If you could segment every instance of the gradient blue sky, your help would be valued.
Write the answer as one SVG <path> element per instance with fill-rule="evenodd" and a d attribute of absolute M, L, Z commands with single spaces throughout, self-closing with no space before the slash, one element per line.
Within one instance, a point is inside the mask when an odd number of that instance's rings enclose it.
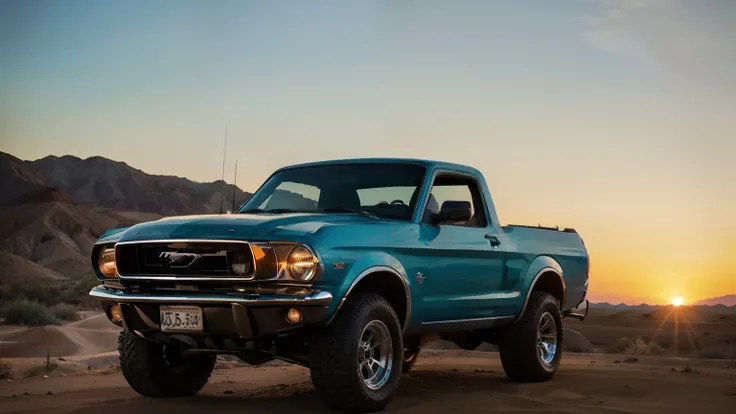
<path fill-rule="evenodd" d="M 439 159 L 474 165 L 486 174 L 503 222 L 556 224 L 579 228 L 591 251 L 596 279 L 591 290 L 600 300 L 663 301 L 676 294 L 691 299 L 736 292 L 736 219 L 734 215 L 736 169 L 736 2 L 724 0 L 396 1 L 267 1 L 257 2 L 125 1 L 0 1 L 0 149 L 28 160 L 51 154 L 98 155 L 126 162 L 149 173 L 185 176 L 203 182 L 220 178 L 224 127 L 229 127 L 228 180 L 232 179 L 233 161 L 239 159 L 239 185 L 252 191 L 275 167 L 298 162 L 342 157 L 401 156 Z"/>

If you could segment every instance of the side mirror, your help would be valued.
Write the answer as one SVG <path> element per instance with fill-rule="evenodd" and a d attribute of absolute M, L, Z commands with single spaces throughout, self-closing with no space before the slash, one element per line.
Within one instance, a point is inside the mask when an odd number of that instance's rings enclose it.
<path fill-rule="evenodd" d="M 432 216 L 432 223 L 436 225 L 448 222 L 467 222 L 471 217 L 471 206 L 469 201 L 445 201 L 442 205 L 440 212 Z"/>

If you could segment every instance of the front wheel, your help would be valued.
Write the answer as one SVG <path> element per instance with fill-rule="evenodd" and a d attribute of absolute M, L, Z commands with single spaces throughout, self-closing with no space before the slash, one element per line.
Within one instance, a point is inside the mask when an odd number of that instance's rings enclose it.
<path fill-rule="evenodd" d="M 181 347 L 168 346 L 144 339 L 124 329 L 119 336 L 119 354 L 121 369 L 124 377 L 132 388 L 141 395 L 155 398 L 182 397 L 195 395 L 206 384 L 215 364 L 215 357 L 209 356 L 194 358 L 181 358 Z"/>
<path fill-rule="evenodd" d="M 546 381 L 552 378 L 559 366 L 562 355 L 562 346 L 563 334 L 562 319 L 557 300 L 551 295 L 545 292 L 532 292 L 526 311 L 520 320 L 499 336 L 499 350 L 503 368 L 510 380 L 518 382 L 537 382 Z"/>
<path fill-rule="evenodd" d="M 390 402 L 400 379 L 402 360 L 402 338 L 400 325 L 394 310 L 384 297 L 369 293 L 349 298 L 345 305 L 334 321 L 315 337 L 310 345 L 310 369 L 312 382 L 327 404 L 336 409 L 353 412 L 373 412 L 381 410 Z"/>

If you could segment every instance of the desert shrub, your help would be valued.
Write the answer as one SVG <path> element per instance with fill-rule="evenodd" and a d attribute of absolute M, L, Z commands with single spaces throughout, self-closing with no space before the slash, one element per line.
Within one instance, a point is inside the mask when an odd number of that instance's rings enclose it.
<path fill-rule="evenodd" d="M 38 302 L 47 306 L 52 306 L 59 303 L 66 303 L 87 308 L 97 308 L 100 304 L 89 297 L 88 293 L 91 288 L 100 283 L 94 275 L 90 275 L 80 280 L 72 280 L 50 281 L 43 283 L 36 281 L 25 279 L 9 282 L 0 286 L 0 302 L 7 302 L 18 299 L 25 299 Z"/>
<path fill-rule="evenodd" d="M 631 355 L 659 355 L 664 353 L 664 348 L 655 341 L 645 339 L 641 337 L 637 337 L 636 339 L 630 339 L 625 337 L 620 339 L 607 350 L 611 353 L 623 353 Z"/>
<path fill-rule="evenodd" d="M 26 299 L 17 299 L 6 304 L 0 310 L 0 316 L 4 317 L 5 323 L 22 325 L 37 326 L 57 324 L 57 321 L 52 312 L 47 307 L 40 303 L 35 301 L 30 301 Z"/>
<path fill-rule="evenodd" d="M 79 320 L 78 308 L 76 306 L 65 303 L 60 303 L 51 307 L 50 310 L 56 319 L 63 321 L 75 321 Z"/>
<path fill-rule="evenodd" d="M 11 372 L 11 368 L 9 364 L 3 361 L 0 361 L 0 379 L 9 379 L 12 377 Z"/>
<path fill-rule="evenodd" d="M 25 368 L 20 374 L 20 378 L 25 378 L 38 377 L 46 375 L 52 375 L 50 376 L 59 375 L 64 376 L 81 373 L 85 371 L 84 367 L 79 365 L 66 363 L 59 363 L 55 361 L 51 361 L 48 365 L 44 362 L 32 365 Z"/>

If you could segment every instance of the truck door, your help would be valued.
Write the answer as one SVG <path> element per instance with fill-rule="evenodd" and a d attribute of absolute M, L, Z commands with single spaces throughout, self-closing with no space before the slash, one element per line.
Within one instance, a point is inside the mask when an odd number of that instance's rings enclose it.
<path fill-rule="evenodd" d="M 426 246 L 426 263 L 419 286 L 415 285 L 421 293 L 422 311 L 422 324 L 430 324 L 448 321 L 492 317 L 497 316 L 494 297 L 500 294 L 504 270 L 504 251 L 495 227 L 491 225 L 480 186 L 474 177 L 455 173 L 438 173 L 434 178 L 429 199 L 422 217 L 420 235 Z M 469 202 L 471 207 L 471 218 L 464 222 L 432 224 L 431 215 L 439 212 L 446 202 Z"/>

